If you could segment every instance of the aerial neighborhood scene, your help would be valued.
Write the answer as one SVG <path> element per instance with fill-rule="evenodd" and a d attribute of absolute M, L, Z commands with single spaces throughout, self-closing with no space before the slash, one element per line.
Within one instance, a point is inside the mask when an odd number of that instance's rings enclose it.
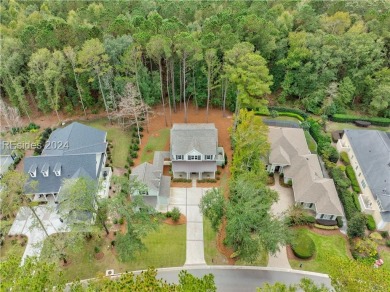
<path fill-rule="evenodd" d="M 385 0 L 316 1 L 312 0 L 204 1 L 155 0 L 93 1 L 3 0 L 0 7 L 0 291 L 270 291 L 341 292 L 390 291 L 390 2 Z"/>

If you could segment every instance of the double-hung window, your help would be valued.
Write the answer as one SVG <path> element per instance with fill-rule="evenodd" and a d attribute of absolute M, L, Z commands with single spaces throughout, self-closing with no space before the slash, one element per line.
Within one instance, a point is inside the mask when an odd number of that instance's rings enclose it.
<path fill-rule="evenodd" d="M 188 155 L 188 160 L 199 160 L 200 161 L 201 160 L 201 156 L 199 155 Z"/>
<path fill-rule="evenodd" d="M 184 159 L 184 155 L 176 155 L 176 160 L 183 160 Z"/>
<path fill-rule="evenodd" d="M 212 160 L 213 159 L 213 155 L 205 155 L 205 160 Z"/>

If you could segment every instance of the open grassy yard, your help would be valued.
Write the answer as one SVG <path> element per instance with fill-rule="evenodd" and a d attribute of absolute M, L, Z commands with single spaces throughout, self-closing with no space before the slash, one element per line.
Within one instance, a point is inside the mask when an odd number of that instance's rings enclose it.
<path fill-rule="evenodd" d="M 387 127 L 373 126 L 373 125 L 368 127 L 368 128 L 357 127 L 357 126 L 351 123 L 339 123 L 331 121 L 328 121 L 326 124 L 326 130 L 329 134 L 330 133 L 336 130 L 353 129 L 365 129 L 374 130 L 389 131 L 389 128 Z"/>
<path fill-rule="evenodd" d="M 129 147 L 131 143 L 131 132 L 123 130 L 116 124 L 111 125 L 107 118 L 104 118 L 91 121 L 83 121 L 81 122 L 89 126 L 94 127 L 101 130 L 107 131 L 107 139 L 112 141 L 113 146 L 112 153 L 113 166 L 123 168 L 126 164 L 126 160 L 128 155 Z"/>
<path fill-rule="evenodd" d="M 10 256 L 12 255 L 21 258 L 25 250 L 25 247 L 27 239 L 26 237 L 22 237 L 16 236 L 11 237 L 5 236 L 3 244 L 0 248 L 0 261 L 5 260 Z"/>
<path fill-rule="evenodd" d="M 164 128 L 152 133 L 151 132 L 147 142 L 146 145 L 141 145 L 142 150 L 141 155 L 141 163 L 146 162 L 152 162 L 154 154 L 154 151 L 163 151 L 168 141 L 170 133 L 170 129 L 166 128 Z"/>
<path fill-rule="evenodd" d="M 305 136 L 309 149 L 312 152 L 310 153 L 316 154 L 317 152 L 317 145 L 315 141 L 308 131 L 304 131 Z"/>
<path fill-rule="evenodd" d="M 209 265 L 223 265 L 227 264 L 227 261 L 225 257 L 218 251 L 217 246 L 217 232 L 216 232 L 212 229 L 210 221 L 204 217 L 203 223 L 204 245 L 204 250 L 206 263 Z"/>
<path fill-rule="evenodd" d="M 381 268 L 386 269 L 389 271 L 390 271 L 390 250 L 384 250 L 380 251 L 380 258 L 383 259 L 384 263 Z"/>
<path fill-rule="evenodd" d="M 347 252 L 347 241 L 343 236 L 339 235 L 321 235 L 313 232 L 305 228 L 302 228 L 297 231 L 305 233 L 313 239 L 316 248 L 316 252 L 312 259 L 308 260 L 301 260 L 289 259 L 290 264 L 293 269 L 299 269 L 316 272 L 324 273 L 328 273 L 328 263 L 327 259 L 328 255 L 337 256 L 337 257 L 346 258 L 348 257 Z M 301 263 L 303 264 L 302 268 L 298 267 Z"/>
<path fill-rule="evenodd" d="M 175 226 L 165 224 L 161 224 L 157 231 L 149 234 L 144 240 L 146 249 L 137 254 L 133 261 L 126 263 L 120 262 L 115 253 L 109 246 L 109 240 L 105 238 L 100 239 L 96 238 L 86 241 L 85 245 L 80 252 L 74 253 L 70 253 L 70 265 L 61 268 L 64 274 L 65 279 L 69 281 L 77 278 L 84 279 L 94 277 L 99 273 L 104 273 L 109 269 L 114 269 L 115 273 L 136 270 L 145 269 L 151 266 L 156 268 L 165 267 L 172 267 L 181 266 L 185 263 L 186 243 L 186 224 Z M 95 259 L 95 246 L 99 246 L 101 251 L 104 253 L 104 257 L 99 260 Z M 41 255 L 44 256 L 44 252 L 45 246 Z"/>

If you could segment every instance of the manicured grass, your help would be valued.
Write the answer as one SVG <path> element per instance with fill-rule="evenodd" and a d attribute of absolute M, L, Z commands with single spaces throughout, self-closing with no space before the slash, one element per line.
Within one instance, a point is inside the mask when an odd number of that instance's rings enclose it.
<path fill-rule="evenodd" d="M 305 136 L 309 149 L 312 152 L 310 153 L 316 154 L 317 152 L 317 145 L 315 141 L 308 131 L 304 131 Z"/>
<path fill-rule="evenodd" d="M 126 160 L 128 155 L 129 147 L 131 143 L 131 132 L 122 130 L 117 124 L 111 125 L 107 118 L 99 119 L 85 122 L 85 121 L 80 122 L 89 126 L 94 127 L 101 130 L 107 131 L 107 139 L 112 141 L 113 146 L 112 153 L 113 166 L 123 168 L 126 164 Z"/>
<path fill-rule="evenodd" d="M 203 223 L 204 245 L 204 250 L 206 263 L 209 265 L 222 265 L 227 264 L 227 261 L 225 257 L 218 251 L 217 246 L 217 232 L 216 232 L 212 229 L 210 221 L 207 218 L 203 217 Z"/>
<path fill-rule="evenodd" d="M 16 237 L 11 237 L 5 236 L 3 244 L 0 248 L 0 261 L 5 260 L 10 256 L 13 255 L 19 258 L 21 258 L 25 250 L 25 245 L 23 246 L 22 247 L 21 243 L 24 239 L 14 236 Z"/>
<path fill-rule="evenodd" d="M 328 273 L 328 255 L 336 256 L 344 258 L 348 258 L 347 251 L 347 244 L 346 240 L 343 236 L 339 235 L 321 235 L 304 228 L 299 231 L 304 233 L 311 237 L 316 247 L 316 252 L 312 259 L 308 260 L 289 260 L 290 264 L 293 269 L 301 269 L 309 271 L 324 273 Z M 301 263 L 303 264 L 302 268 L 298 267 Z"/>
<path fill-rule="evenodd" d="M 158 230 L 149 234 L 143 241 L 147 248 L 136 255 L 135 259 L 127 263 L 120 262 L 115 254 L 109 246 L 109 240 L 105 238 L 100 239 L 94 238 L 86 242 L 80 252 L 71 254 L 69 258 L 71 264 L 61 268 L 67 281 L 75 280 L 76 278 L 83 279 L 94 277 L 99 273 L 104 273 L 109 269 L 114 269 L 115 273 L 144 269 L 152 266 L 156 268 L 165 267 L 174 267 L 181 266 L 185 263 L 186 245 L 186 224 L 175 226 L 165 224 L 161 224 Z M 95 260 L 95 254 L 94 250 L 95 246 L 100 246 L 101 251 L 105 254 L 103 258 L 99 260 Z"/>
<path fill-rule="evenodd" d="M 141 157 L 141 163 L 146 162 L 152 162 L 154 154 L 154 151 L 163 151 L 168 141 L 170 132 L 170 129 L 166 128 L 165 128 L 150 134 L 149 138 L 146 144 L 147 145 L 141 145 L 142 150 Z"/>
<path fill-rule="evenodd" d="M 372 126 L 367 127 L 369 128 L 365 128 L 359 127 L 351 123 L 341 123 L 330 121 L 329 122 L 328 120 L 326 129 L 328 133 L 330 133 L 336 130 L 353 129 L 366 129 L 375 130 L 388 131 L 389 129 L 388 127 Z"/>
<path fill-rule="evenodd" d="M 389 271 L 390 271 L 390 251 L 385 250 L 387 251 L 382 250 L 384 251 L 380 251 L 380 258 L 383 259 L 384 263 L 381 268 L 386 269 Z"/>

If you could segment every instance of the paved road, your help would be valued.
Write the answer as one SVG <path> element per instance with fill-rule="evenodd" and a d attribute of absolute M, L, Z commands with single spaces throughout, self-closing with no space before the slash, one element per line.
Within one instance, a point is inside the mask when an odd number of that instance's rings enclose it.
<path fill-rule="evenodd" d="M 323 274 L 300 271 L 284 269 L 251 267 L 233 266 L 205 266 L 203 267 L 191 267 L 184 268 L 180 267 L 176 268 L 158 269 L 158 277 L 173 283 L 177 283 L 178 279 L 178 272 L 183 269 L 187 269 L 192 274 L 198 277 L 211 273 L 214 275 L 217 288 L 218 291 L 241 291 L 255 291 L 257 287 L 261 287 L 265 283 L 283 282 L 283 283 L 288 284 L 299 283 L 300 279 L 305 277 L 313 280 L 317 284 L 324 284 L 331 289 L 330 280 L 327 275 Z"/>

